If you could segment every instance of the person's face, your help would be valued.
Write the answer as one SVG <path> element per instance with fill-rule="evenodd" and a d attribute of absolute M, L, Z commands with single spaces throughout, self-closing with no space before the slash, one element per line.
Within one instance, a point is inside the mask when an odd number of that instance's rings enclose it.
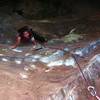
<path fill-rule="evenodd" d="M 23 34 L 25 38 L 28 38 L 30 34 L 28 33 L 30 32 L 25 31 Z"/>

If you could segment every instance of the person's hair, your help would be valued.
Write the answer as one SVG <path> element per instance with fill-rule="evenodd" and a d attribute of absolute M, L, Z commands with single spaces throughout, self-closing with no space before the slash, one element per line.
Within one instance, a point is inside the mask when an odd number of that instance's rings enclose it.
<path fill-rule="evenodd" d="M 23 27 L 19 29 L 18 28 L 18 33 L 22 33 L 26 31 L 31 32 L 32 29 L 28 26 L 25 26 Z"/>

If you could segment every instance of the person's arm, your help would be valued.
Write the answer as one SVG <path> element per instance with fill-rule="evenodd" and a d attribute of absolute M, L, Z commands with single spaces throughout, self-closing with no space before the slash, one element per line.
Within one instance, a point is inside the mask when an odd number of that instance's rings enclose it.
<path fill-rule="evenodd" d="M 33 46 L 33 48 L 36 48 L 37 43 L 35 39 L 34 38 L 33 36 L 31 39 Z"/>
<path fill-rule="evenodd" d="M 37 44 L 35 39 L 34 38 L 33 36 L 31 39 L 33 45 L 36 45 Z"/>
<path fill-rule="evenodd" d="M 20 43 L 21 41 L 21 37 L 19 35 L 16 39 L 16 41 L 14 45 L 10 47 L 13 49 L 17 47 Z"/>

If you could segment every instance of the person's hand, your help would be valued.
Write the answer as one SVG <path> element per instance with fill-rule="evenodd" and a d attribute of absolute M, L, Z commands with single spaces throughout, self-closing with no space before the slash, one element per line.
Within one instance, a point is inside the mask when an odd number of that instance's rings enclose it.
<path fill-rule="evenodd" d="M 31 50 L 35 50 L 37 46 L 35 45 L 33 46 L 32 46 Z"/>
<path fill-rule="evenodd" d="M 35 49 L 37 46 L 35 45 L 31 48 Z"/>

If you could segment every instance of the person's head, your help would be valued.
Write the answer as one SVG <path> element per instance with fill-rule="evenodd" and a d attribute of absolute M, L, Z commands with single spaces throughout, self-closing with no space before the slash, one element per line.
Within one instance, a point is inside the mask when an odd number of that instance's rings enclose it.
<path fill-rule="evenodd" d="M 30 31 L 33 29 L 28 26 L 25 26 L 17 30 L 19 32 L 17 33 L 22 33 L 26 31 L 30 32 Z"/>
<path fill-rule="evenodd" d="M 31 36 L 32 30 L 31 32 L 32 29 L 27 26 L 25 26 L 23 27 L 18 30 L 19 36 L 23 37 L 28 38 Z"/>
<path fill-rule="evenodd" d="M 25 38 L 29 38 L 30 34 L 28 31 L 24 31 L 26 32 L 23 32 L 23 35 Z"/>

